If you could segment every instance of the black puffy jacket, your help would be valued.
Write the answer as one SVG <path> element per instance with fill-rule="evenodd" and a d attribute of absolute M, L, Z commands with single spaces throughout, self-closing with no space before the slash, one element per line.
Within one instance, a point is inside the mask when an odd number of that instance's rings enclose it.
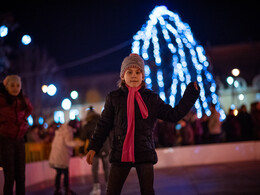
<path fill-rule="evenodd" d="M 155 147 L 153 139 L 153 130 L 154 124 L 157 118 L 165 121 L 176 122 L 185 116 L 193 106 L 199 95 L 199 91 L 194 88 L 194 83 L 190 83 L 187 87 L 182 98 L 179 103 L 173 108 L 162 100 L 159 95 L 144 87 L 142 87 L 139 91 L 147 107 L 149 115 L 147 119 L 143 119 L 140 112 L 137 102 L 135 100 L 135 159 L 136 163 L 156 163 L 158 159 L 155 151 Z M 93 150 L 97 152 L 99 151 L 107 137 L 111 134 L 112 138 L 110 158 L 110 163 L 121 163 L 122 149 L 127 130 L 127 103 L 128 91 L 127 87 L 123 86 L 117 90 L 110 92 L 106 98 L 104 109 L 101 115 L 101 118 L 98 123 L 89 145 L 88 150 Z"/>

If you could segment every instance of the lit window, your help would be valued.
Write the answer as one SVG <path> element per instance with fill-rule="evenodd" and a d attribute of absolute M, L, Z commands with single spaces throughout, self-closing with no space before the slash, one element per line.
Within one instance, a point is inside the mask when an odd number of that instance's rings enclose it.
<path fill-rule="evenodd" d="M 62 111 L 55 111 L 54 114 L 54 122 L 58 123 L 62 123 L 62 125 L 65 121 L 64 112 Z"/>
<path fill-rule="evenodd" d="M 33 124 L 33 118 L 31 114 L 27 119 L 29 125 L 32 126 Z"/>
<path fill-rule="evenodd" d="M 69 116 L 70 120 L 72 120 L 76 119 L 79 114 L 79 111 L 76 109 L 72 109 L 71 111 L 70 109 Z"/>

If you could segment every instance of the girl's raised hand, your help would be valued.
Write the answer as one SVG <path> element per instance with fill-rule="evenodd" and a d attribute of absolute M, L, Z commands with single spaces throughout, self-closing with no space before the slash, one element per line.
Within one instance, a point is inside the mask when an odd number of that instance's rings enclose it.
<path fill-rule="evenodd" d="M 198 86 L 196 81 L 195 80 L 194 85 L 195 88 L 198 92 Z"/>

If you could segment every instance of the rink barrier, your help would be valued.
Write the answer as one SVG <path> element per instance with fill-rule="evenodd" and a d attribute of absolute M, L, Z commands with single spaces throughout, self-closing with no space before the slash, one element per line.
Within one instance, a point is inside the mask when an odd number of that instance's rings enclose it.
<path fill-rule="evenodd" d="M 38 142 L 27 142 L 26 144 L 25 142 L 25 147 L 26 163 L 36 162 L 39 161 L 48 160 L 51 150 L 51 143 Z M 75 147 L 74 149 L 73 147 L 73 154 L 74 156 L 78 156 L 79 152 L 79 147 Z M 77 139 L 79 138 L 75 138 L 75 140 Z"/>
<path fill-rule="evenodd" d="M 33 142 L 29 143 L 25 143 L 25 155 L 26 163 L 36 162 L 39 161 L 48 160 L 51 148 L 51 143 L 36 143 Z"/>
<path fill-rule="evenodd" d="M 160 148 L 156 150 L 158 157 L 158 162 L 155 166 L 155 169 L 161 168 L 172 167 L 184 166 L 203 165 L 223 163 L 237 162 L 246 161 L 260 161 L 260 141 L 250 141 L 246 142 L 240 142 L 226 143 L 216 144 L 198 145 L 186 146 L 167 148 Z M 34 185 L 35 184 L 54 179 L 56 173 L 54 169 L 50 168 L 47 160 L 26 163 L 26 186 Z M 86 163 L 85 157 L 82 158 L 78 157 L 72 157 L 70 161 L 70 165 L 69 169 L 70 173 L 70 177 L 74 177 L 87 175 L 91 175 L 91 166 Z M 3 173 L 4 172 L 0 171 L 0 189 L 3 184 Z M 103 173 L 103 169 L 101 168 L 99 173 Z"/>

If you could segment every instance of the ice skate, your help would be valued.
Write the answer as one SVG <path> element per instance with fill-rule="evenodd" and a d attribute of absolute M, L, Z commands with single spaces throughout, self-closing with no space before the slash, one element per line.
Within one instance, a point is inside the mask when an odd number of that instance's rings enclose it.
<path fill-rule="evenodd" d="M 55 195 L 62 195 L 62 193 L 60 189 L 55 189 L 54 194 Z"/>
<path fill-rule="evenodd" d="M 90 195 L 101 195 L 101 190 L 100 183 L 95 183 L 93 186 L 93 188 L 91 192 L 90 191 Z"/>
<path fill-rule="evenodd" d="M 76 193 L 69 188 L 65 190 L 65 195 L 76 195 Z"/>

